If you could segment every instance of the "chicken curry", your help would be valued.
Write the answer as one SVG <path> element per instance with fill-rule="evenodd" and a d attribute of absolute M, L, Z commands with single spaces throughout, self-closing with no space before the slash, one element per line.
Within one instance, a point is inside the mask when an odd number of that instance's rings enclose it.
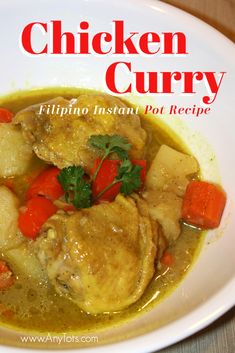
<path fill-rule="evenodd" d="M 38 332 L 84 331 L 105 328 L 125 321 L 149 309 L 176 287 L 192 264 L 193 260 L 199 249 L 203 230 L 218 227 L 225 203 L 225 193 L 217 186 L 200 179 L 200 169 L 197 161 L 179 139 L 162 128 L 152 117 L 131 112 L 121 115 L 112 111 L 112 107 L 127 108 L 128 104 L 117 98 L 102 93 L 66 88 L 53 88 L 18 93 L 0 100 L 0 275 L 0 320 L 2 324 Z M 68 113 L 59 117 L 47 108 L 54 105 L 66 108 Z M 105 114 L 97 115 L 92 113 L 95 106 L 107 109 Z M 78 109 L 78 114 L 68 112 L 70 107 Z M 86 107 L 90 108 L 87 114 L 81 113 Z"/>

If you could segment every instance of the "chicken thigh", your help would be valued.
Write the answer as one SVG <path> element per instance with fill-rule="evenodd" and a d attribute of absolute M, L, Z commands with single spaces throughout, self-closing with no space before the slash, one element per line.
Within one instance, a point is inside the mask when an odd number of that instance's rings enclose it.
<path fill-rule="evenodd" d="M 62 168 L 72 165 L 80 165 L 87 168 L 87 172 L 91 169 L 95 158 L 97 157 L 97 151 L 94 151 L 88 144 L 88 140 L 91 135 L 105 134 L 112 135 L 117 134 L 127 138 L 132 145 L 130 153 L 130 158 L 142 158 L 145 152 L 146 132 L 141 127 L 139 116 L 134 114 L 125 114 L 111 113 L 107 110 L 116 107 L 127 109 L 127 106 L 119 99 L 108 95 L 90 94 L 85 94 L 69 101 L 63 98 L 57 98 L 43 104 L 45 111 L 41 113 L 39 104 L 28 108 L 18 113 L 13 121 L 17 124 L 21 124 L 26 141 L 31 143 L 34 151 L 38 157 L 47 162 Z M 51 109 L 47 115 L 47 109 L 53 106 L 71 109 L 72 113 L 76 107 L 76 114 L 68 114 L 61 116 L 56 115 Z M 104 108 L 106 113 L 100 115 L 95 113 L 95 107 Z M 88 113 L 84 115 L 82 114 L 83 108 L 88 108 Z"/>
<path fill-rule="evenodd" d="M 49 279 L 59 293 L 74 301 L 80 308 L 89 313 L 95 314 L 105 312 L 112 312 L 120 310 L 137 301 L 142 295 L 154 273 L 154 263 L 156 254 L 157 234 L 157 225 L 150 220 L 145 201 L 138 202 L 131 198 L 118 195 L 113 203 L 96 205 L 90 208 L 77 211 L 72 214 L 58 213 L 46 222 L 40 236 L 35 243 L 35 248 L 38 258 L 47 272 Z"/>

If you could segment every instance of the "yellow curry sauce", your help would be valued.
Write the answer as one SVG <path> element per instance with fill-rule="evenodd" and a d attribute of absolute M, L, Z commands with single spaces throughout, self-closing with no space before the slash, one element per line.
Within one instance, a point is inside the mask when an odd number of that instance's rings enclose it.
<path fill-rule="evenodd" d="M 137 302 L 126 309 L 116 313 L 109 313 L 94 315 L 90 315 L 82 311 L 76 304 L 58 295 L 50 284 L 35 283 L 34 281 L 24 278 L 11 267 L 17 277 L 16 284 L 7 290 L 0 292 L 0 318 L 1 324 L 30 331 L 43 332 L 83 332 L 101 329 L 119 324 L 128 320 L 145 311 L 149 310 L 173 290 L 180 282 L 192 264 L 195 257 L 199 251 L 202 237 L 202 232 L 188 226 L 182 225 L 182 231 L 181 235 L 174 245 L 169 248 L 174 258 L 174 264 L 170 267 L 162 265 L 157 271 L 142 297 Z M 88 91 L 74 88 L 50 88 L 25 92 L 21 92 L 5 97 L 0 100 L 0 106 L 7 108 L 15 113 L 30 105 L 43 102 L 58 96 L 70 99 Z M 179 138 L 168 132 L 158 125 L 156 119 L 150 116 L 142 115 L 141 120 L 142 127 L 147 131 L 148 137 L 147 160 L 149 164 L 156 154 L 161 144 L 166 144 L 182 152 L 187 152 L 187 148 L 181 143 Z M 28 186 L 27 176 L 33 174 L 33 171 L 42 169 L 47 165 L 38 159 L 30 168 L 26 176 L 17 177 L 10 180 L 9 183 L 14 183 L 14 190 L 23 204 L 24 196 Z M 0 185 L 6 183 L 6 179 L 0 179 Z M 13 314 L 9 315 L 5 315 L 6 309 Z M 0 251 L 0 259 L 5 257 Z"/>

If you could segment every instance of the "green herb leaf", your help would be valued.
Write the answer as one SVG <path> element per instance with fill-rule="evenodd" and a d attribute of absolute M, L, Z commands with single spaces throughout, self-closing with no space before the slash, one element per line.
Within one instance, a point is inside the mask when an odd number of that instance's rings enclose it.
<path fill-rule="evenodd" d="M 128 152 L 131 147 L 131 144 L 129 144 L 127 139 L 124 137 L 117 135 L 93 135 L 89 138 L 88 142 L 91 146 L 96 148 L 102 151 L 103 152 L 103 156 L 94 174 L 93 173 L 92 181 L 94 181 L 95 180 L 104 160 L 112 153 L 116 153 L 118 157 L 122 160 L 128 158 Z"/>
<path fill-rule="evenodd" d="M 65 196 L 66 202 L 73 204 L 77 208 L 86 208 L 91 206 L 91 188 L 90 184 L 86 182 L 84 178 L 85 172 L 81 166 L 70 166 L 72 167 L 63 168 L 57 178 L 65 192 Z"/>
<path fill-rule="evenodd" d="M 136 190 L 141 187 L 141 175 L 140 175 L 142 167 L 138 165 L 132 164 L 130 160 L 124 160 L 119 168 L 118 174 L 116 178 L 115 179 L 122 182 L 120 190 L 120 192 L 126 196 L 129 195 Z"/>
<path fill-rule="evenodd" d="M 124 159 L 128 157 L 128 152 L 131 147 L 131 144 L 129 144 L 127 139 L 124 137 L 117 135 L 92 135 L 89 139 L 89 144 L 93 147 L 99 149 L 104 152 L 105 159 L 106 158 L 112 153 L 116 153 L 119 158 L 123 160 Z"/>
<path fill-rule="evenodd" d="M 118 158 L 121 158 L 119 159 L 124 160 L 128 158 L 128 152 L 120 147 L 116 147 L 118 146 L 112 148 L 112 152 L 117 154 Z"/>

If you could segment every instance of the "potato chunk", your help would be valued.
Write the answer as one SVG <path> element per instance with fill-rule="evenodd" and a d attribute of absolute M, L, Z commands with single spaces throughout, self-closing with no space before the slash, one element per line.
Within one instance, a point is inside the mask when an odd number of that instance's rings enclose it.
<path fill-rule="evenodd" d="M 16 247 L 23 241 L 23 237 L 17 232 L 18 210 L 18 200 L 14 194 L 5 186 L 0 186 L 0 216 L 1 214 L 0 221 L 0 250 L 4 250 Z"/>
<path fill-rule="evenodd" d="M 188 177 L 198 172 L 198 163 L 194 157 L 179 152 L 165 145 L 162 145 L 153 161 L 146 178 L 146 191 L 143 196 L 147 200 L 151 217 L 161 225 L 163 233 L 169 244 L 179 237 L 181 230 L 180 223 L 182 203 L 182 199 L 189 181 Z"/>
<path fill-rule="evenodd" d="M 181 197 L 184 195 L 189 180 L 186 178 L 190 175 L 198 172 L 198 164 L 195 158 L 193 157 L 177 151 L 165 145 L 162 145 L 159 150 L 148 172 L 146 180 L 146 184 L 147 188 L 156 189 L 160 189 L 163 191 L 172 192 Z"/>
<path fill-rule="evenodd" d="M 33 156 L 33 154 L 31 146 L 25 142 L 20 128 L 11 124 L 0 123 L 0 149 L 1 153 L 0 162 L 0 177 L 6 177 L 20 175 L 25 173 Z"/>
<path fill-rule="evenodd" d="M 7 251 L 4 253 L 4 257 L 10 265 L 16 275 L 20 275 L 30 279 L 42 282 L 46 281 L 47 277 L 39 261 L 33 251 L 30 247 L 30 243 L 27 239 L 26 241 L 15 248 Z"/>

